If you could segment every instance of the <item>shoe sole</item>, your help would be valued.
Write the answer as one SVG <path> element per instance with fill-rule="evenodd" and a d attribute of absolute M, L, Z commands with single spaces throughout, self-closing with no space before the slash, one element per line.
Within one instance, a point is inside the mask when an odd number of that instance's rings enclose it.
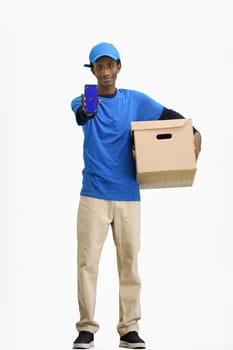
<path fill-rule="evenodd" d="M 120 341 L 120 343 L 119 347 L 127 348 L 132 349 L 144 349 L 146 348 L 144 343 L 129 343 L 125 341 Z"/>
<path fill-rule="evenodd" d="M 85 343 L 73 344 L 73 349 L 88 349 L 92 347 L 94 347 L 94 342 L 92 342 L 88 343 L 89 344 Z"/>

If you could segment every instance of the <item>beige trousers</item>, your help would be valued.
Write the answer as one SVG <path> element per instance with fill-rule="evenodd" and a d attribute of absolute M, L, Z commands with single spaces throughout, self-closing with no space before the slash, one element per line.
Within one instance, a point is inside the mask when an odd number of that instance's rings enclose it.
<path fill-rule="evenodd" d="M 140 294 L 141 284 L 138 272 L 138 265 L 137 258 L 140 246 L 140 201 L 112 201 L 83 196 L 81 196 L 78 211 L 78 224 L 77 228 L 78 248 L 78 297 L 80 316 L 80 320 L 76 325 L 78 331 L 85 330 L 95 333 L 99 328 L 98 322 L 94 321 L 94 316 L 96 300 L 96 286 L 97 282 L 99 261 L 102 249 L 110 227 L 111 226 L 112 232 L 117 254 L 117 262 L 119 278 L 119 321 L 117 328 L 119 334 L 123 335 L 130 331 L 138 330 L 138 321 L 140 318 Z"/>

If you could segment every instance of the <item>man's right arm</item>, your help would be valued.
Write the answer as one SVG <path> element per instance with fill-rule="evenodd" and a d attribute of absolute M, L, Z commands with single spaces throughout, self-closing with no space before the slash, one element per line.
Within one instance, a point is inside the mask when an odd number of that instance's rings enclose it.
<path fill-rule="evenodd" d="M 96 115 L 94 114 L 87 114 L 84 112 L 85 102 L 82 94 L 82 96 L 75 98 L 71 103 L 71 107 L 76 117 L 76 121 L 78 125 L 83 125 L 89 120 Z"/>
<path fill-rule="evenodd" d="M 95 116 L 95 114 L 88 115 L 83 111 L 82 106 L 80 106 L 75 113 L 76 119 L 78 125 L 83 125 L 89 120 Z"/>

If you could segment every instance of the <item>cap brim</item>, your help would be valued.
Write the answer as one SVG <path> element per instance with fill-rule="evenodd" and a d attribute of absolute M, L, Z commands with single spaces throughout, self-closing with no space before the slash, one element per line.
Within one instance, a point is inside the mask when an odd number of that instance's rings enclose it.
<path fill-rule="evenodd" d="M 91 64 L 84 64 L 84 67 L 86 67 L 90 68 L 91 66 Z"/>

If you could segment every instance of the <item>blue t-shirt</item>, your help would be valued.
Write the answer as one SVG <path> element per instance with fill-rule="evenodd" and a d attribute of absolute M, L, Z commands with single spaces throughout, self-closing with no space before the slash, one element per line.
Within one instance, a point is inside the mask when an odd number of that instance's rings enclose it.
<path fill-rule="evenodd" d="M 135 162 L 132 151 L 132 144 L 130 128 L 131 121 L 137 121 L 158 120 L 163 110 L 163 106 L 145 94 L 137 91 L 125 89 L 118 89 L 115 97 L 104 97 L 100 96 L 101 102 L 98 107 L 98 111 L 96 115 L 88 120 L 83 126 L 84 137 L 83 152 L 84 165 L 83 174 L 83 182 L 81 191 L 81 195 L 94 197 L 102 199 L 124 201 L 140 201 L 140 196 L 139 187 L 136 176 Z M 74 114 L 81 105 L 81 95 L 72 101 L 71 106 Z"/>

